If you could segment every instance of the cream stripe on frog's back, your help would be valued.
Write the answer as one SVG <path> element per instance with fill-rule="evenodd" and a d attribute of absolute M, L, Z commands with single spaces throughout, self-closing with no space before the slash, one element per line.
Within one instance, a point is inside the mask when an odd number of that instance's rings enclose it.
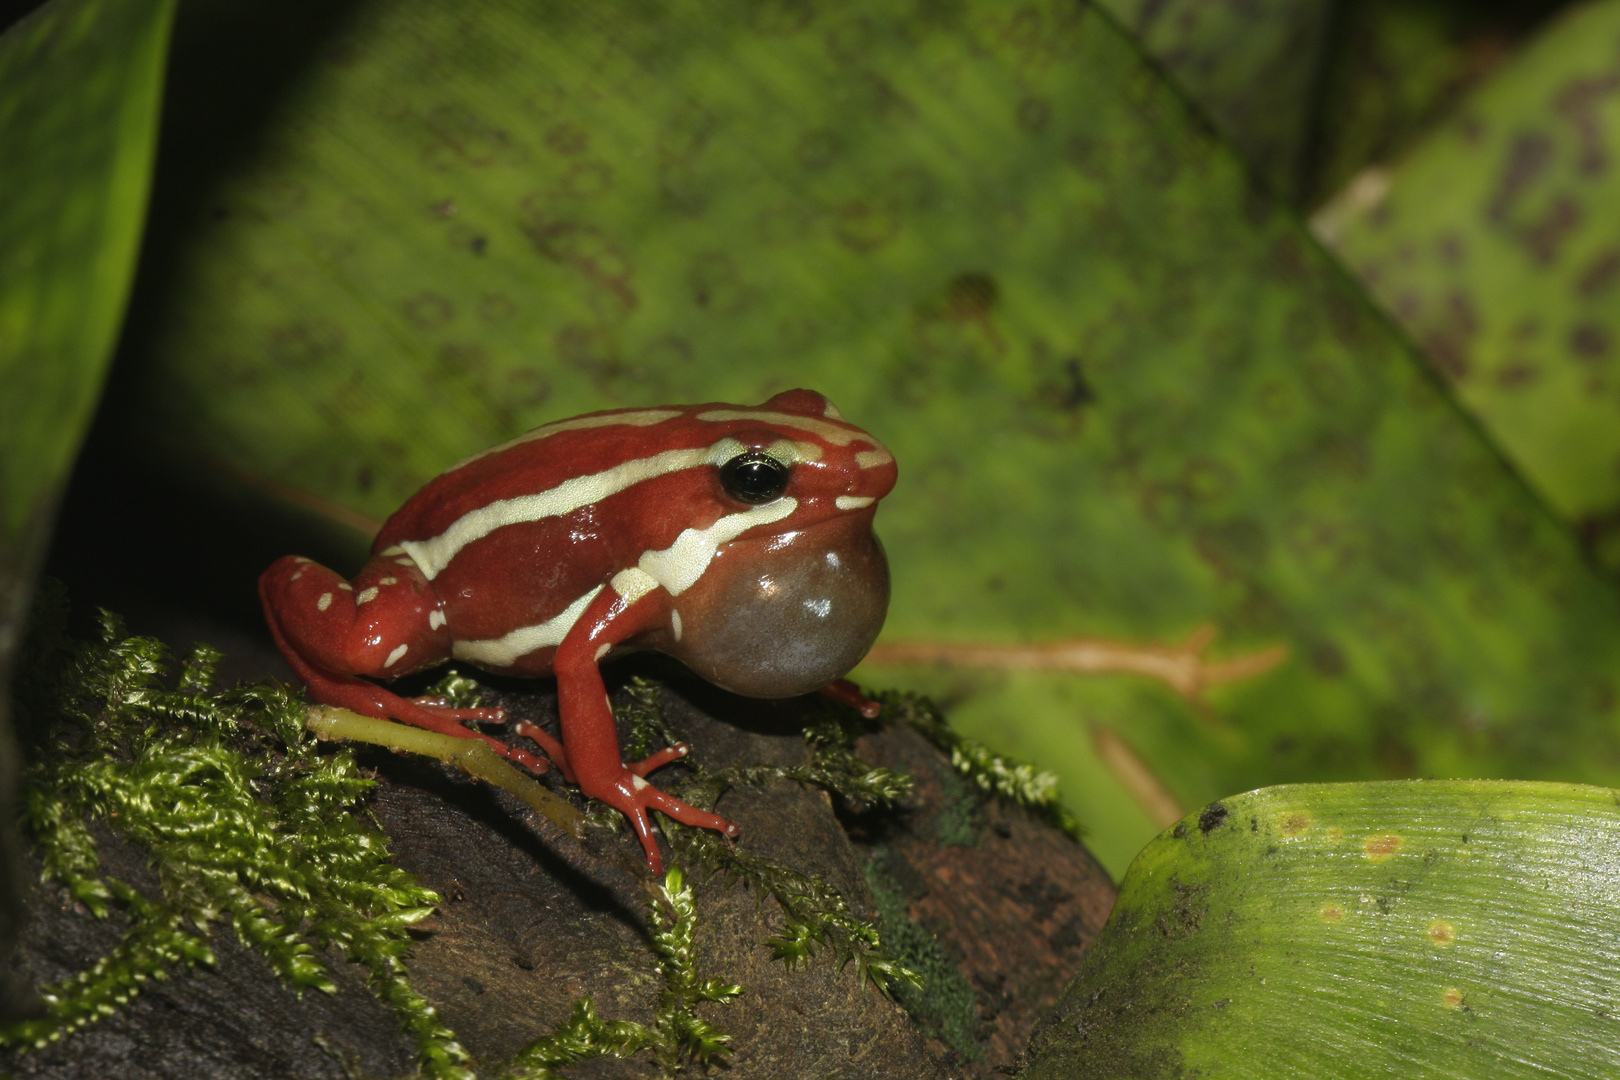
<path fill-rule="evenodd" d="M 674 450 L 627 461 L 600 472 L 571 478 L 545 491 L 492 502 L 464 514 L 437 536 L 424 540 L 402 540 L 397 544 L 413 558 L 428 580 L 434 580 L 463 548 L 502 527 L 566 514 L 603 500 L 645 480 L 696 467 L 716 465 L 744 450 L 741 444 L 729 436 L 707 447 Z"/>
<path fill-rule="evenodd" d="M 686 528 L 667 549 L 643 551 L 636 565 L 615 573 L 610 586 L 630 604 L 660 587 L 673 597 L 691 588 L 706 572 L 720 546 L 756 525 L 775 523 L 791 515 L 798 503 L 794 498 L 784 498 L 741 512 L 725 515 L 706 529 Z M 513 629 L 498 638 L 456 642 L 451 649 L 456 658 L 497 667 L 513 667 L 521 657 L 543 648 L 558 647 L 604 586 L 598 585 L 572 602 L 565 610 L 542 622 Z"/>
<path fill-rule="evenodd" d="M 545 424 L 459 461 L 445 472 L 454 472 L 474 462 L 517 446 L 565 432 L 620 425 L 640 427 L 652 426 L 684 415 L 683 410 L 669 409 L 629 410 L 620 412 L 590 415 Z"/>
<path fill-rule="evenodd" d="M 598 585 L 573 601 L 569 606 L 552 618 L 537 624 L 517 628 L 498 638 L 455 642 L 452 647 L 452 654 L 455 658 L 495 667 L 513 667 L 518 659 L 541 648 L 558 646 L 604 586 Z"/>
<path fill-rule="evenodd" d="M 892 462 L 893 456 L 878 439 L 863 430 L 797 414 L 758 409 L 717 409 L 699 413 L 696 419 L 707 422 L 752 421 L 806 431 L 835 445 L 846 446 L 855 441 L 862 441 L 870 444 L 876 449 L 857 453 L 857 464 L 864 469 Z"/>

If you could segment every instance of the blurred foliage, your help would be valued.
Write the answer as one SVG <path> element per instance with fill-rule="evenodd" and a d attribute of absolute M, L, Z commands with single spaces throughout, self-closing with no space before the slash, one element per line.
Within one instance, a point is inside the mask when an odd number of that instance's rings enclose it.
<path fill-rule="evenodd" d="M 1444 116 L 1464 92 L 1493 71 L 1563 0 L 1099 0 L 1099 5 L 1116 17 L 1277 193 L 1297 206 L 1313 206 L 1336 193 L 1360 170 L 1395 158 Z"/>
<path fill-rule="evenodd" d="M 1308 137 L 1297 194 L 1302 205 L 1316 205 L 1342 190 L 1360 170 L 1396 160 L 1440 123 L 1466 92 L 1496 72 L 1565 0 L 1340 0 L 1331 36 L 1332 51 L 1322 59 L 1314 125 Z"/>
<path fill-rule="evenodd" d="M 199 3 L 181 21 L 151 247 L 121 368 L 120 405 L 155 440 L 323 505 L 380 518 L 443 466 L 529 425 L 595 408 L 674 401 L 754 401 L 796 383 L 820 388 L 896 450 L 903 476 L 879 517 L 896 578 L 888 637 L 1019 643 L 1080 636 L 1172 641 L 1211 621 L 1231 654 L 1284 643 L 1291 659 L 1268 675 L 1214 689 L 1201 707 L 1133 678 L 913 667 L 868 673 L 934 693 L 967 736 L 1055 771 L 1095 850 L 1117 871 L 1157 827 L 1091 745 L 1093 722 L 1114 728 L 1185 805 L 1279 779 L 1491 774 L 1620 781 L 1620 714 L 1609 659 L 1620 645 L 1613 594 L 1365 299 L 1107 16 L 1067 5 L 673 5 L 488 4 L 456 9 L 417 1 L 286 8 Z"/>
<path fill-rule="evenodd" d="M 4 967 L 12 932 L 16 854 L 12 826 L 16 765 L 10 726 L 9 676 L 37 565 L 44 553 L 57 498 L 94 407 L 112 351 L 132 280 L 156 140 L 158 100 L 174 0 L 57 0 L 0 36 L 0 161 L 5 197 L 0 203 L 0 1022 L 10 1009 Z"/>
<path fill-rule="evenodd" d="M 1328 222 L 1328 234 L 1361 279 L 1410 332 L 1458 396 L 1554 508 L 1577 526 L 1597 562 L 1620 569 L 1620 313 L 1615 301 L 1620 275 L 1620 206 L 1613 180 L 1616 138 L 1620 135 L 1620 5 L 1599 2 L 1571 11 L 1392 169 L 1382 186 L 1349 203 Z"/>
<path fill-rule="evenodd" d="M 1103 1077 L 1365 1078 L 1395 1075 L 1450 1078 L 1611 1077 L 1620 1066 L 1620 1045 L 1614 1037 L 1620 929 L 1614 898 L 1620 887 L 1620 814 L 1615 790 L 1559 784 L 1413 781 L 1269 788 L 1214 803 L 1160 836 L 1132 864 L 1109 922 L 1058 1007 L 1034 1036 L 1027 1079 Z"/>
<path fill-rule="evenodd" d="M 1306 155 L 1312 146 L 1319 85 L 1333 53 L 1335 22 L 1340 6 L 1359 12 L 1367 5 L 1338 3 L 1334 0 L 1099 0 L 1099 6 L 1117 17 L 1138 43 L 1194 101 L 1278 194 L 1297 200 L 1305 177 Z"/>
<path fill-rule="evenodd" d="M 8 393 L 0 397 L 0 555 L 8 567 L 31 561 L 20 546 L 51 508 L 93 409 L 124 311 L 144 214 L 155 142 L 159 90 L 173 5 L 169 0 L 58 0 L 0 37 L 0 157 L 6 162 L 6 199 L 0 211 L 0 375 Z"/>

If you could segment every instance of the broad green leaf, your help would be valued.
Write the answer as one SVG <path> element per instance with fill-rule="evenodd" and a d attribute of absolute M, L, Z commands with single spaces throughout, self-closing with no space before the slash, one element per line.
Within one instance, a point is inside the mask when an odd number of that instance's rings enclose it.
<path fill-rule="evenodd" d="M 10 935 L 6 893 L 16 878 L 9 851 L 13 763 L 8 721 L 10 663 L 28 606 L 29 589 L 48 534 L 52 511 L 99 393 L 128 295 L 148 190 L 172 0 L 54 0 L 0 35 L 0 306 L 0 963 Z"/>
<path fill-rule="evenodd" d="M 1482 4 L 1472 0 L 1363 0 L 1339 6 L 1331 34 L 1332 42 L 1316 92 L 1315 115 L 1308 154 L 1305 202 L 1315 206 L 1336 193 L 1366 167 L 1388 165 L 1446 117 L 1465 93 L 1509 59 L 1563 0 L 1531 0 L 1509 4 Z"/>
<path fill-rule="evenodd" d="M 1425 350 L 1430 361 L 1513 461 L 1559 512 L 1583 529 L 1602 563 L 1620 566 L 1620 382 L 1615 369 L 1620 340 L 1620 199 L 1615 199 L 1615 140 L 1620 134 L 1620 4 L 1611 1 L 1574 7 L 1457 110 L 1455 118 L 1323 224 L 1344 259 Z"/>
<path fill-rule="evenodd" d="M 1328 0 L 1099 0 L 1099 5 L 1120 20 L 1147 53 L 1157 60 L 1276 192 L 1294 201 L 1301 193 L 1312 124 L 1317 121 L 1317 85 L 1325 58 L 1330 55 L 1329 32 L 1333 26 L 1335 5 Z"/>
<path fill-rule="evenodd" d="M 1154 840 L 1132 864 L 1109 922 L 1058 1005 L 1035 1032 L 1027 1080 L 1208 1077 L 1212 1080 L 1403 1077 L 1508 1080 L 1521 1077 L 1607 1078 L 1620 1074 L 1620 986 L 1615 977 L 1620 944 L 1620 791 L 1575 785 L 1470 781 L 1411 782 L 1271 787 L 1214 803 Z"/>
<path fill-rule="evenodd" d="M 173 0 L 54 0 L 0 37 L 0 161 L 7 195 L 0 207 L 0 383 L 0 534 L 6 561 L 31 561 L 19 548 L 25 536 L 36 534 L 71 463 L 91 411 L 122 319 L 143 220 L 155 145 L 158 105 Z"/>
<path fill-rule="evenodd" d="M 921 665 L 866 669 L 861 677 L 938 691 L 968 734 L 1063 773 L 1065 794 L 1116 871 L 1159 828 L 1096 751 L 1090 725 L 1108 725 L 1185 806 L 1273 780 L 1513 774 L 1620 783 L 1616 598 L 1332 260 L 1264 193 L 1111 19 L 1082 6 L 972 3 L 924 12 L 900 1 L 817 5 L 434 3 L 362 3 L 307 57 L 248 148 L 201 191 L 210 144 L 193 124 L 174 123 L 164 229 L 129 356 L 129 413 L 187 453 L 380 519 L 427 478 L 464 456 L 535 423 L 609 406 L 720 399 L 749 402 L 795 384 L 819 388 L 896 450 L 902 479 L 878 517 L 895 575 L 887 642 L 1037 644 L 1075 637 L 1170 643 L 1213 624 L 1217 660 L 1282 646 L 1289 658 L 1271 672 L 1210 690 L 1199 708 L 1148 679 Z M 221 115 L 260 91 L 233 60 L 261 43 L 222 22 L 176 59 L 176 93 Z"/>

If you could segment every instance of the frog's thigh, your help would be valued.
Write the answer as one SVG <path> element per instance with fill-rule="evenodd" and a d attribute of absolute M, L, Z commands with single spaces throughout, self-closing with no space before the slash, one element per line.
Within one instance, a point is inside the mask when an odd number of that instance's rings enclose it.
<path fill-rule="evenodd" d="M 330 672 L 390 678 L 425 668 L 446 658 L 449 637 L 437 599 L 419 572 L 386 559 L 374 559 L 351 584 L 332 571 L 313 562 L 285 559 L 272 566 L 263 579 L 267 605 L 289 645 L 308 661 Z"/>

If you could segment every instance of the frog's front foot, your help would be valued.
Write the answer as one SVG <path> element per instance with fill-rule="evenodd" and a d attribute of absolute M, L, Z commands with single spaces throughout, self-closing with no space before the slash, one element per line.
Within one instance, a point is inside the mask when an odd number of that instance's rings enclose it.
<path fill-rule="evenodd" d="M 514 727 L 514 734 L 528 738 L 537 743 L 570 783 L 578 782 L 564 746 L 543 729 L 527 721 L 520 721 Z M 644 778 L 653 771 L 687 756 L 691 750 L 689 744 L 682 742 L 674 744 L 641 760 L 623 766 L 636 776 Z"/>
<path fill-rule="evenodd" d="M 630 766 L 624 766 L 617 781 L 597 790 L 581 786 L 586 795 L 606 803 L 625 814 L 641 841 L 650 870 L 655 876 L 663 873 L 662 859 L 647 811 L 655 809 L 676 821 L 689 826 L 714 830 L 734 839 L 741 832 L 737 826 L 714 814 L 701 810 L 664 793 L 636 774 Z"/>

